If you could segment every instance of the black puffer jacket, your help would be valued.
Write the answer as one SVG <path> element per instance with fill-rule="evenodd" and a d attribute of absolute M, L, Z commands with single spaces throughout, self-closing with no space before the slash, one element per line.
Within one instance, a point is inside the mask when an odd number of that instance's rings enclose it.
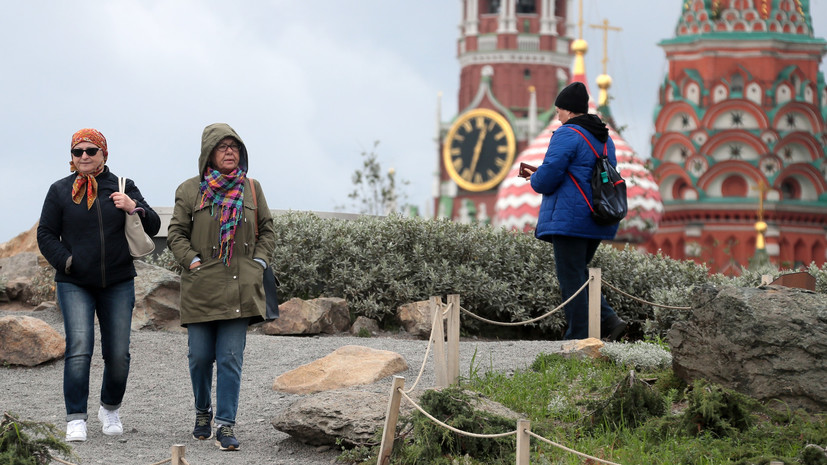
<path fill-rule="evenodd" d="M 38 245 L 42 254 L 56 270 L 55 281 L 71 283 L 87 287 L 104 287 L 136 277 L 133 260 L 129 252 L 124 229 L 126 212 L 117 208 L 109 197 L 114 192 L 118 192 L 118 178 L 105 167 L 103 172 L 97 176 L 98 194 L 93 206 L 88 210 L 85 196 L 79 205 L 74 203 L 71 195 L 73 182 L 78 175 L 72 174 L 52 184 L 44 202 L 37 232 Z M 145 211 L 142 221 L 145 232 L 152 237 L 160 230 L 160 219 L 156 212 L 150 208 L 133 182 L 127 178 L 125 193 Z M 72 260 L 69 272 L 66 272 L 66 263 L 70 256 Z"/>

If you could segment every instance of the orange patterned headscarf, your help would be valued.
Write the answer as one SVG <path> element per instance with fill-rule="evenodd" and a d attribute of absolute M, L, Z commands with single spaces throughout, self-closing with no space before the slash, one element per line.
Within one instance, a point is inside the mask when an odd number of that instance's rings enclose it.
<path fill-rule="evenodd" d="M 85 128 L 78 131 L 72 136 L 71 149 L 82 142 L 89 142 L 94 144 L 101 149 L 104 159 L 104 163 L 97 169 L 92 174 L 86 175 L 79 173 L 73 184 L 72 191 L 72 198 L 75 203 L 79 205 L 85 193 L 87 198 L 87 209 L 91 209 L 97 196 L 97 182 L 95 177 L 101 173 L 108 158 L 107 143 L 105 138 L 98 130 L 91 128 Z M 73 172 L 78 171 L 73 160 L 70 160 L 70 170 Z"/>

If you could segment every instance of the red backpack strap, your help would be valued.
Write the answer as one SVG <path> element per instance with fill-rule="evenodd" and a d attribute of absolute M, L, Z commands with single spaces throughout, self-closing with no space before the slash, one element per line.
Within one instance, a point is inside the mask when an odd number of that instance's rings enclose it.
<path fill-rule="evenodd" d="M 594 212 L 593 208 L 590 201 L 587 197 L 577 181 L 569 171 L 568 174 L 572 180 L 586 202 L 588 207 L 589 207 L 590 211 Z M 592 150 L 595 155 L 598 159 L 600 158 L 593 146 L 590 142 L 585 136 L 582 132 L 572 127 L 568 127 L 580 135 L 587 143 Z M 607 155 L 607 143 L 606 143 L 603 150 L 604 156 Z"/>

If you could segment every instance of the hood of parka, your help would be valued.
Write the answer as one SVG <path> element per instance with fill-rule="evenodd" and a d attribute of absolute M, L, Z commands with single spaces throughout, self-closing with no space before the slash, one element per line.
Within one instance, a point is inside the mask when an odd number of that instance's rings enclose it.
<path fill-rule="evenodd" d="M 215 123 L 206 127 L 202 134 L 201 152 L 198 163 L 199 174 L 202 178 L 204 174 L 214 148 L 226 137 L 233 137 L 239 144 L 239 167 L 246 172 L 248 171 L 248 158 L 246 148 L 242 140 L 232 127 L 224 123 Z"/>

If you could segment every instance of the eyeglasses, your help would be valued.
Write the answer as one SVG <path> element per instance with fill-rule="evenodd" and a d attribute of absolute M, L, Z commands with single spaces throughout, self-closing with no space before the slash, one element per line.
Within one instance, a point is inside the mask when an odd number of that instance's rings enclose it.
<path fill-rule="evenodd" d="M 234 151 L 238 151 L 239 149 L 239 145 L 237 144 L 221 144 L 216 147 L 217 152 L 225 152 L 229 149 L 231 149 Z"/>
<path fill-rule="evenodd" d="M 78 157 L 78 158 L 82 157 L 84 153 L 88 153 L 89 157 L 93 157 L 102 149 L 95 147 L 84 148 L 86 149 L 77 148 L 71 149 L 71 153 L 74 157 Z"/>

